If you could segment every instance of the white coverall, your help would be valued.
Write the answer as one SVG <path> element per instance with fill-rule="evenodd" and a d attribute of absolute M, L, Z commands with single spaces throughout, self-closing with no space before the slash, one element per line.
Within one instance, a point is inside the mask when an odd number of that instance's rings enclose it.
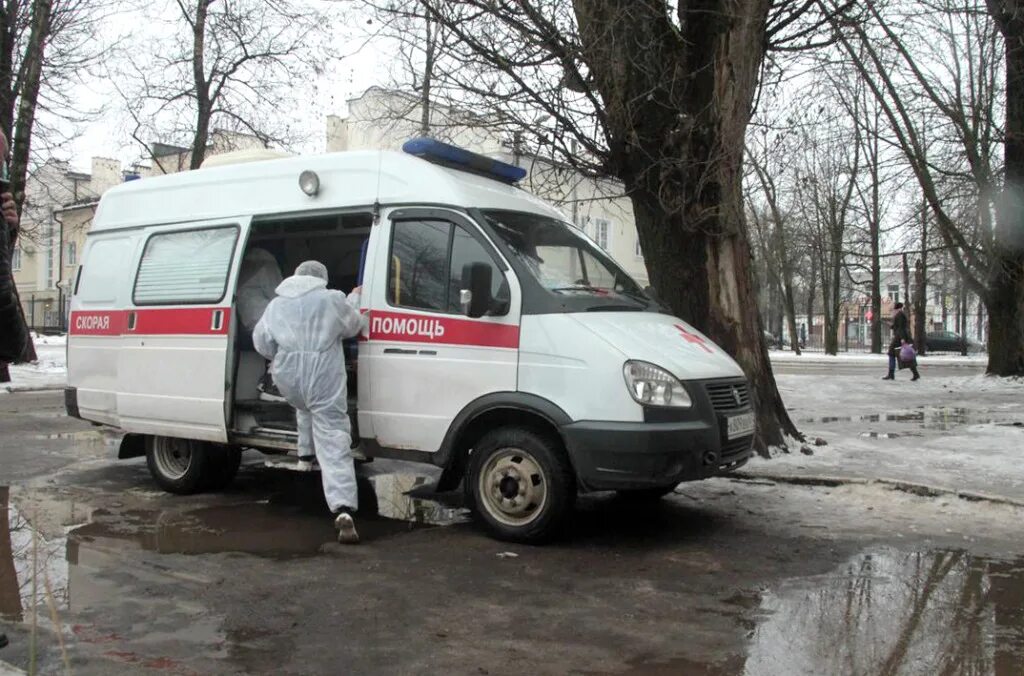
<path fill-rule="evenodd" d="M 239 278 L 237 307 L 239 320 L 246 329 L 253 330 L 268 305 L 275 298 L 275 288 L 283 280 L 277 261 L 271 253 L 261 248 L 256 248 L 249 251 L 244 257 Z"/>
<path fill-rule="evenodd" d="M 323 265 L 313 260 L 297 267 L 295 275 L 284 280 L 276 289 L 277 297 L 270 303 L 256 327 L 253 336 L 256 350 L 266 358 L 273 360 L 272 371 L 275 383 L 286 400 L 297 410 L 298 457 L 311 457 L 315 454 L 321 469 L 324 492 L 332 513 L 347 508 L 354 511 L 358 504 L 357 486 L 351 451 L 351 427 L 347 412 L 347 385 L 342 340 L 357 335 L 362 327 L 358 293 L 347 296 L 339 291 L 326 289 L 327 270 Z"/>

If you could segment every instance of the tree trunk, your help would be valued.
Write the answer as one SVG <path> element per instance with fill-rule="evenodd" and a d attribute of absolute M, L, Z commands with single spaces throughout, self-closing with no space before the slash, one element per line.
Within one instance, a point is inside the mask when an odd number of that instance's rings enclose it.
<path fill-rule="evenodd" d="M 24 192 L 31 150 L 31 141 L 42 75 L 44 55 L 51 26 L 52 0 L 35 0 L 32 11 L 30 32 L 23 59 L 23 77 L 11 148 L 10 173 L 10 188 L 21 214 L 25 196 Z M 33 341 L 30 336 L 26 343 L 22 361 L 31 362 L 37 359 Z M 24 323 L 24 314 L 16 287 L 14 293 Z"/>
<path fill-rule="evenodd" d="M 872 134 L 870 150 L 871 196 L 869 219 L 869 230 L 871 257 L 871 285 L 870 294 L 872 318 L 870 327 L 871 353 L 876 354 L 882 354 L 882 311 L 880 251 L 881 211 L 879 165 L 879 140 L 878 133 Z M 875 122 L 875 132 L 878 127 L 878 113 L 876 109 Z"/>
<path fill-rule="evenodd" d="M 17 0 L 0 0 L 0 52 L 0 129 L 9 140 L 13 137 L 14 122 L 17 93 L 15 89 L 15 79 L 13 68 L 17 36 L 18 14 L 21 3 Z"/>
<path fill-rule="evenodd" d="M 421 117 L 420 134 L 425 137 L 430 136 L 431 126 L 431 92 L 433 77 L 437 31 L 439 27 L 435 28 L 427 11 L 425 21 L 425 59 L 421 98 Z"/>
<path fill-rule="evenodd" d="M 813 343 L 813 323 L 815 303 L 814 303 L 816 291 L 817 271 L 816 257 L 812 254 L 810 264 L 810 272 L 808 278 L 808 294 L 806 300 L 806 309 L 807 323 L 806 327 L 807 335 L 807 344 Z"/>
<path fill-rule="evenodd" d="M 988 287 L 988 311 L 990 324 L 987 373 L 1000 376 L 1024 376 L 1024 3 L 1020 0 L 986 0 L 1005 40 L 1006 102 L 1004 153 L 1005 181 L 997 212 L 994 242 L 994 259 Z"/>
<path fill-rule="evenodd" d="M 785 314 L 792 351 L 799 355 L 801 354 L 801 350 L 799 336 L 796 323 L 794 296 L 792 280 L 792 276 L 790 274 L 784 282 L 784 304 Z"/>
<path fill-rule="evenodd" d="M 215 0 L 198 0 L 196 14 L 193 24 L 193 77 L 196 94 L 197 108 L 196 128 L 193 140 L 190 165 L 190 169 L 199 169 L 204 161 L 209 138 L 209 130 L 213 108 L 213 104 L 210 98 L 210 84 L 206 77 L 205 68 L 205 48 L 206 26 L 209 5 Z"/>
<path fill-rule="evenodd" d="M 20 96 L 11 150 L 11 163 L 10 168 L 11 190 L 14 194 L 20 210 L 24 200 L 24 192 L 29 160 L 31 153 L 31 137 L 35 122 L 35 116 L 42 77 L 44 55 L 50 31 L 52 0 L 35 0 L 33 6 L 29 39 L 25 52 L 24 79 Z"/>
<path fill-rule="evenodd" d="M 927 240 L 928 233 L 927 222 L 927 204 L 922 204 L 922 237 L 921 242 L 922 246 L 921 255 L 915 266 L 915 282 L 916 288 L 914 300 L 914 337 L 915 349 L 919 355 L 924 355 L 926 351 L 926 334 L 927 330 L 926 321 L 927 289 L 927 253 L 928 249 Z"/>
<path fill-rule="evenodd" d="M 642 250 L 650 253 L 651 283 L 675 314 L 696 326 L 735 358 L 749 378 L 758 417 L 757 448 L 785 444 L 785 435 L 799 436 L 783 404 L 774 379 L 758 313 L 742 194 L 742 171 L 744 140 L 764 53 L 768 1 L 712 0 L 678 3 L 681 29 L 672 24 L 660 3 L 638 3 L 633 0 L 574 0 L 583 54 L 605 105 L 611 152 L 611 168 L 623 182 L 632 200 Z"/>

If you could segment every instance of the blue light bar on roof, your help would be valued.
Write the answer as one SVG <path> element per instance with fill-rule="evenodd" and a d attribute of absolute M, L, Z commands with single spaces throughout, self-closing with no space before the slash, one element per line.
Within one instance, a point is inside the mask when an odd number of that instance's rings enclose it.
<path fill-rule="evenodd" d="M 513 184 L 523 179 L 528 174 L 525 169 L 426 137 L 410 139 L 402 145 L 402 150 L 407 153 L 437 164 L 484 175 L 504 183 Z"/>

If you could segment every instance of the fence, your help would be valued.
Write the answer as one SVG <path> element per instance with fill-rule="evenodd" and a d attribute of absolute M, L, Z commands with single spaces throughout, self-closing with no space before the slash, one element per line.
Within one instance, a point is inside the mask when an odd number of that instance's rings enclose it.
<path fill-rule="evenodd" d="M 30 329 L 37 332 L 46 334 L 63 333 L 67 331 L 67 320 L 69 308 L 69 301 L 62 302 L 57 298 L 51 295 L 26 294 L 21 297 L 21 301 L 27 323 Z"/>
<path fill-rule="evenodd" d="M 974 313 L 968 313 L 961 318 L 966 321 L 966 332 L 961 331 L 962 321 L 960 317 L 950 313 L 945 324 L 941 321 L 932 321 L 925 331 L 932 334 L 947 332 L 965 336 L 968 340 L 970 351 L 974 352 L 987 344 L 987 316 Z M 843 352 L 869 352 L 871 348 L 870 322 L 859 320 L 851 320 L 840 319 L 838 331 L 838 351 Z M 801 321 L 797 322 L 799 332 L 802 338 L 802 348 L 809 351 L 824 351 L 823 324 L 821 317 L 816 317 L 809 331 L 805 327 L 801 330 Z M 951 339 L 932 340 L 935 344 L 934 352 L 959 352 L 959 344 Z M 891 332 L 888 321 L 882 321 L 882 350 L 886 348 L 891 338 Z M 791 349 L 788 333 L 783 326 L 782 348 Z M 915 328 L 911 325 L 912 333 Z"/>

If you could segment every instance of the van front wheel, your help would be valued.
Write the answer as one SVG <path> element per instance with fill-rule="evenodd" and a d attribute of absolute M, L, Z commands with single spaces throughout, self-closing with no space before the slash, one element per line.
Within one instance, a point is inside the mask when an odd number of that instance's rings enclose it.
<path fill-rule="evenodd" d="M 147 465 L 154 480 L 165 491 L 176 494 L 186 495 L 200 492 L 207 486 L 213 462 L 208 444 L 200 441 L 158 436 L 152 436 L 147 439 L 146 449 Z"/>
<path fill-rule="evenodd" d="M 557 441 L 527 429 L 507 426 L 488 433 L 477 443 L 471 454 L 468 482 L 475 514 L 496 538 L 513 542 L 536 543 L 545 541 L 558 533 L 572 509 L 576 495 L 574 474 L 561 446 Z"/>

